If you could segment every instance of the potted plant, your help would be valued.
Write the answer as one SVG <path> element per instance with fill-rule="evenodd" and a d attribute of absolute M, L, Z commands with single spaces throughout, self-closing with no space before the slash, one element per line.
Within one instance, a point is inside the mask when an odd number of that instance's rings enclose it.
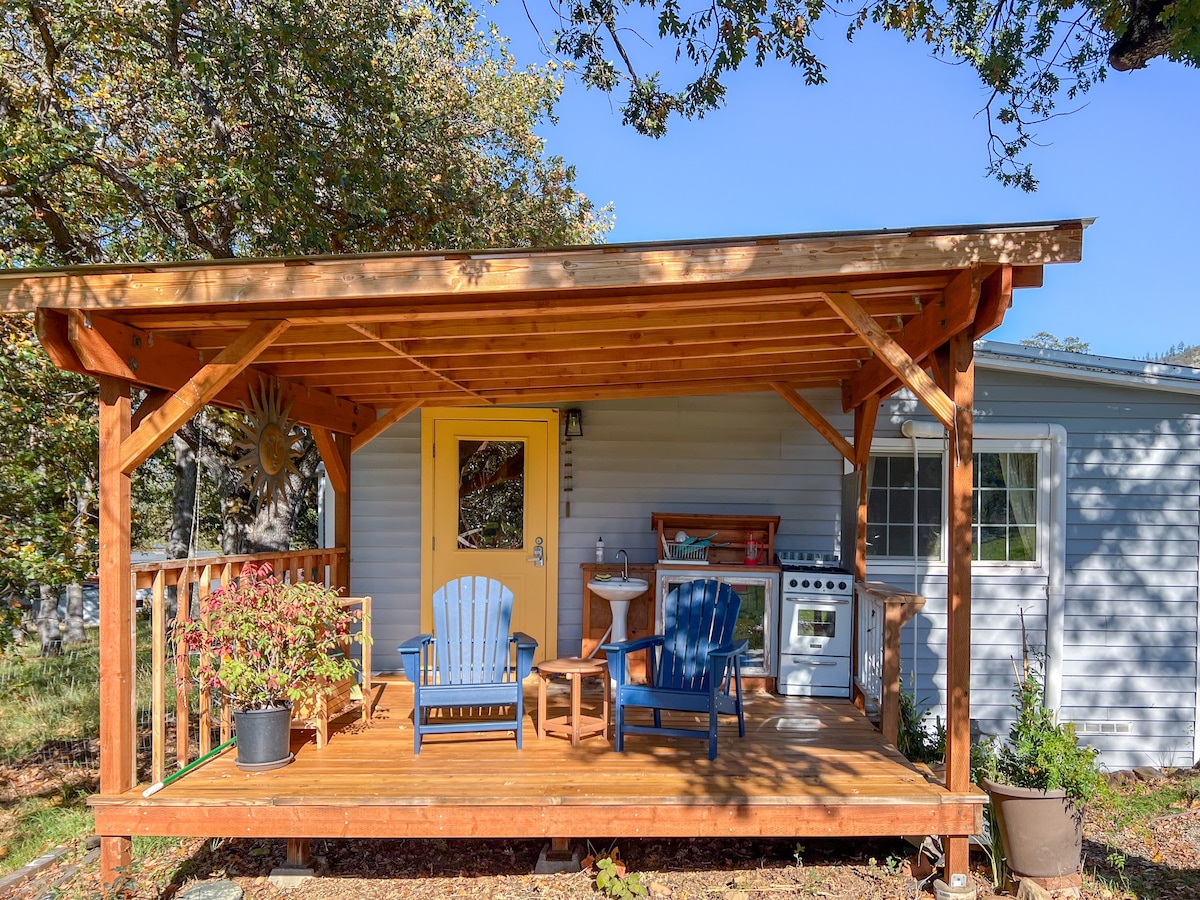
<path fill-rule="evenodd" d="M 1058 721 L 1057 712 L 1045 706 L 1044 681 L 1040 662 L 1026 654 L 1014 690 L 1015 721 L 1006 739 L 994 754 L 989 754 L 982 768 L 981 785 L 988 791 L 1008 867 L 1018 876 L 1047 878 L 1074 875 L 1080 868 L 1084 806 L 1098 792 L 1101 781 L 1094 748 L 1079 745 L 1073 724 Z"/>
<path fill-rule="evenodd" d="M 193 664 L 197 679 L 227 698 L 234 710 L 239 768 L 254 770 L 275 768 L 290 763 L 289 738 L 292 704 L 311 698 L 316 690 L 356 674 L 353 662 L 343 652 L 353 643 L 361 641 L 361 631 L 354 633 L 362 611 L 343 608 L 338 593 L 315 582 L 284 582 L 273 576 L 269 565 L 245 566 L 238 577 L 200 602 L 199 618 L 176 624 L 179 655 L 199 653 L 199 662 Z"/>

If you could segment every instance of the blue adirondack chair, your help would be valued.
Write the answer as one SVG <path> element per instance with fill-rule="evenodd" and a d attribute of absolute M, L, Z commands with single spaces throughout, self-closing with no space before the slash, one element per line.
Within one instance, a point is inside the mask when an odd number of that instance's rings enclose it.
<path fill-rule="evenodd" d="M 711 580 L 698 580 L 675 587 L 665 598 L 663 609 L 664 634 L 602 646 L 617 684 L 614 699 L 615 721 L 615 751 L 623 752 L 625 734 L 651 734 L 709 739 L 709 760 L 716 759 L 718 714 L 737 715 L 740 737 L 746 735 L 740 672 L 741 658 L 748 650 L 748 640 L 734 640 L 734 630 L 742 598 L 727 585 Z M 661 710 L 709 714 L 708 730 L 662 727 Z M 649 685 L 626 683 L 626 655 L 642 649 L 649 649 Z M 629 724 L 626 720 L 626 707 L 652 708 L 654 726 Z"/>
<path fill-rule="evenodd" d="M 496 580 L 469 575 L 450 582 L 438 589 L 433 595 L 434 633 L 415 636 L 399 647 L 405 674 L 414 686 L 414 754 L 420 754 L 422 734 L 514 730 L 518 750 L 522 745 L 523 700 L 522 681 L 530 674 L 537 642 L 526 633 L 509 634 L 514 597 L 512 591 Z M 478 720 L 469 717 L 452 722 L 430 722 L 429 711 L 435 709 L 465 709 L 508 706 L 513 711 L 510 718 Z"/>

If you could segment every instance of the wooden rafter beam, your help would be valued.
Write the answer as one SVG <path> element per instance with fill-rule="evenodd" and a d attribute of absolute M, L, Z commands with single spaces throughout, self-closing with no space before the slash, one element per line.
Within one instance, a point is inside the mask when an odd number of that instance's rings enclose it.
<path fill-rule="evenodd" d="M 16 273 L 0 277 L 0 312 L 29 311 L 38 307 L 97 309 L 120 307 L 164 308 L 181 305 L 296 304 L 299 300 L 349 302 L 370 297 L 435 297 L 588 290 L 622 291 L 629 288 L 729 282 L 747 283 L 799 277 L 846 278 L 850 276 L 951 269 L 974 263 L 1033 265 L 1080 260 L 1084 222 L 1076 221 L 1034 226 L 829 235 L 674 246 L 590 247 L 554 251 L 308 259 L 300 267 L 284 261 L 185 264 L 141 267 L 140 271 L 82 270 L 51 274 Z"/>
<path fill-rule="evenodd" d="M 598 388 L 516 389 L 496 392 L 488 396 L 498 404 L 579 401 L 644 397 L 696 396 L 770 391 L 767 381 L 760 382 L 723 379 L 704 381 L 663 384 L 632 382 Z M 833 387 L 839 383 L 835 378 L 825 380 L 815 379 L 806 382 L 806 387 L 814 388 Z M 381 399 L 378 405 L 387 405 Z"/>
<path fill-rule="evenodd" d="M 911 356 L 870 317 L 850 294 L 839 293 L 826 295 L 826 300 L 842 317 L 847 324 L 885 365 L 907 386 L 946 427 L 952 427 L 954 412 L 954 403 L 913 360 Z"/>
<path fill-rule="evenodd" d="M 132 382 L 143 388 L 159 388 L 173 393 L 189 381 L 210 358 L 191 347 L 162 339 L 151 333 L 128 327 L 100 315 L 76 313 L 67 329 L 72 349 L 81 359 L 81 370 L 87 374 L 111 376 Z M 326 427 L 341 433 L 356 433 L 374 418 L 375 409 L 358 406 L 324 391 L 304 386 L 251 366 L 236 376 L 211 402 L 238 411 L 252 389 L 257 389 L 263 379 L 277 378 L 282 392 L 282 401 L 301 424 L 311 427 Z M 59 313 L 43 310 L 38 316 L 67 318 Z"/>
<path fill-rule="evenodd" d="M 420 406 L 419 402 L 413 401 L 399 403 L 380 415 L 376 420 L 351 439 L 351 452 L 357 452 L 383 433 L 394 424 L 398 422 Z"/>
<path fill-rule="evenodd" d="M 971 326 L 980 300 L 980 291 L 983 280 L 993 270 L 980 266 L 969 266 L 961 271 L 947 286 L 939 303 L 930 305 L 915 319 L 906 324 L 895 340 L 919 366 L 934 349 L 947 341 L 949 337 Z M 888 396 L 902 385 L 892 368 L 880 357 L 869 362 L 843 386 L 843 406 L 847 411 L 855 407 L 872 395 Z"/>
<path fill-rule="evenodd" d="M 972 336 L 973 340 L 978 340 L 999 326 L 1002 322 L 1007 310 L 1011 307 L 1013 291 L 1015 287 L 1015 270 L 1009 266 L 1004 266 L 989 275 L 983 282 L 979 307 L 973 323 Z"/>
<path fill-rule="evenodd" d="M 400 344 L 394 341 L 385 339 L 380 336 L 380 327 L 376 325 L 360 325 L 354 324 L 349 327 L 362 334 L 394 355 L 411 363 L 434 378 L 485 403 L 491 403 L 473 391 L 450 379 L 413 356 Z"/>
<path fill-rule="evenodd" d="M 181 426 L 218 395 L 280 334 L 289 326 L 286 320 L 274 322 L 264 322 L 249 326 L 243 334 L 205 365 L 158 408 L 145 417 L 139 426 L 121 443 L 121 465 L 124 472 L 129 473 L 148 458 Z"/>

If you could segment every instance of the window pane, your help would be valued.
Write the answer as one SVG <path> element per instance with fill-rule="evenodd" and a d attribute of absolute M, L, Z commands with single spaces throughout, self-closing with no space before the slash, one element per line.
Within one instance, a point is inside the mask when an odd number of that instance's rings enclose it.
<path fill-rule="evenodd" d="M 913 529 L 911 525 L 890 526 L 888 530 L 889 547 L 887 555 L 895 557 L 911 557 L 913 553 Z"/>
<path fill-rule="evenodd" d="M 1007 458 L 1006 475 L 1006 485 L 1011 489 L 1036 489 L 1037 454 L 1004 454 Z"/>
<path fill-rule="evenodd" d="M 942 532 L 941 527 L 921 526 L 918 529 L 918 546 L 920 555 L 927 558 L 938 558 L 941 554 L 941 546 Z"/>
<path fill-rule="evenodd" d="M 978 494 L 979 502 L 978 523 L 982 525 L 989 525 L 993 524 L 1000 525 L 1006 524 L 1008 511 L 1008 500 L 1005 491 L 981 489 Z"/>
<path fill-rule="evenodd" d="M 888 481 L 888 457 L 876 457 L 874 456 L 870 458 L 868 468 L 868 484 L 871 489 L 880 488 L 886 488 Z"/>
<path fill-rule="evenodd" d="M 1009 492 L 1010 523 L 1024 525 L 1036 525 L 1036 492 L 1031 490 L 1018 490 Z"/>
<path fill-rule="evenodd" d="M 869 556 L 888 556 L 887 530 L 886 526 L 881 524 L 868 524 L 867 535 L 867 544 Z"/>
<path fill-rule="evenodd" d="M 886 523 L 887 519 L 887 489 L 875 487 L 870 490 L 868 502 L 868 513 L 867 511 L 868 522 L 875 523 Z"/>
<path fill-rule="evenodd" d="M 459 549 L 522 549 L 523 543 L 525 446 L 523 442 L 460 440 L 458 446 L 460 472 L 459 495 Z"/>
<path fill-rule="evenodd" d="M 990 527 L 984 526 L 979 529 L 979 560 L 1007 560 L 1007 529 L 1003 527 Z"/>
<path fill-rule="evenodd" d="M 1004 468 L 1002 462 L 1002 454 L 990 453 L 976 454 L 976 485 L 985 488 L 1005 488 Z"/>
<path fill-rule="evenodd" d="M 942 483 L 942 468 L 940 455 L 921 454 L 919 458 L 918 475 L 918 485 L 922 488 L 932 488 L 940 491 Z"/>
<path fill-rule="evenodd" d="M 796 610 L 797 618 L 796 637 L 817 637 L 832 638 L 836 636 L 835 631 L 836 616 L 833 610 L 817 610 L 800 608 Z"/>
<path fill-rule="evenodd" d="M 1036 529 L 1031 527 L 1009 528 L 1009 559 L 1016 561 L 1032 561 L 1036 559 Z"/>
<path fill-rule="evenodd" d="M 891 524 L 910 523 L 914 522 L 914 492 L 910 490 L 891 490 L 889 494 L 889 516 L 888 520 Z"/>
<path fill-rule="evenodd" d="M 889 487 L 914 487 L 914 466 L 912 457 L 890 456 L 889 471 Z"/>
<path fill-rule="evenodd" d="M 749 652 L 746 664 L 752 667 L 764 665 L 765 603 L 766 587 L 761 584 L 731 584 L 732 589 L 742 598 L 738 617 L 735 624 L 734 640 L 747 639 L 749 644 Z"/>
<path fill-rule="evenodd" d="M 940 491 L 921 489 L 918 493 L 917 505 L 918 523 L 931 525 L 940 524 L 942 520 L 942 497 Z"/>

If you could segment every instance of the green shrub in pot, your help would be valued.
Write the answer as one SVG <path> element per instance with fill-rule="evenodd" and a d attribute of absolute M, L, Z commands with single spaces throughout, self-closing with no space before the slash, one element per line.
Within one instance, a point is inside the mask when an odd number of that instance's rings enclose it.
<path fill-rule="evenodd" d="M 229 699 L 237 720 L 239 765 L 264 767 L 288 761 L 287 734 L 292 703 L 304 701 L 326 685 L 356 675 L 355 664 L 343 652 L 350 644 L 361 641 L 361 611 L 344 608 L 337 592 L 314 582 L 285 582 L 272 575 L 269 565 L 245 566 L 237 578 L 200 602 L 199 618 L 176 622 L 175 631 L 179 655 L 199 654 L 190 664 L 197 680 Z M 272 759 L 246 759 L 248 727 L 258 728 L 267 721 L 270 729 L 265 755 L 278 754 Z M 254 740 L 255 755 L 261 742 Z"/>
<path fill-rule="evenodd" d="M 1084 805 L 1098 793 L 1101 783 L 1096 750 L 1079 744 L 1073 724 L 1059 721 L 1056 711 L 1045 707 L 1044 677 L 1040 662 L 1026 654 L 1014 691 L 1015 721 L 994 755 L 984 752 L 977 773 L 991 798 L 991 821 L 998 829 L 1008 867 L 1019 876 L 1051 878 L 1075 874 L 1080 864 Z"/>

